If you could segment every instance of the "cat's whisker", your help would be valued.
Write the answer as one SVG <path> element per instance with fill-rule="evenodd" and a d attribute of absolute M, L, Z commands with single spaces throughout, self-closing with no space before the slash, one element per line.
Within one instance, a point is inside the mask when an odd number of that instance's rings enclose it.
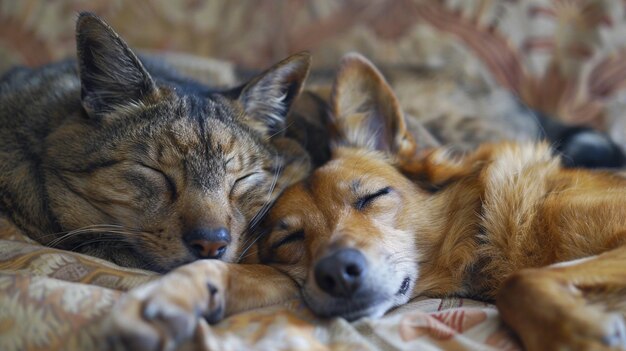
<path fill-rule="evenodd" d="M 135 229 L 131 228 L 127 228 L 119 225 L 109 225 L 103 224 L 101 225 L 92 225 L 70 231 L 56 239 L 51 241 L 47 246 L 54 247 L 59 245 L 63 242 L 75 237 L 86 234 L 99 233 L 104 235 L 107 234 L 112 234 L 119 235 L 119 238 L 123 238 L 125 236 L 135 236 L 142 231 Z"/>
<path fill-rule="evenodd" d="M 261 234 L 258 234 L 250 244 L 244 249 L 240 255 L 237 260 L 237 262 L 241 260 L 247 252 L 262 236 Z"/>
<path fill-rule="evenodd" d="M 248 253 L 247 253 L 239 258 L 239 262 L 240 261 L 249 257 L 254 254 L 256 253 L 253 251 Z M 263 235 L 258 235 L 258 238 L 256 240 L 262 236 Z"/>
<path fill-rule="evenodd" d="M 248 231 L 253 232 L 256 227 L 261 220 L 266 215 L 270 208 L 273 202 L 273 198 L 272 195 L 273 193 L 283 168 L 282 163 L 277 169 L 273 176 L 271 185 L 270 185 L 268 193 L 267 193 L 265 202 L 253 217 L 250 222 L 248 226 Z M 260 239 L 262 235 L 257 235 L 250 243 L 246 245 L 241 245 L 245 247 L 242 251 L 237 261 L 241 260 L 250 248 Z"/>
<path fill-rule="evenodd" d="M 135 249 L 132 245 L 128 244 L 123 244 L 125 243 L 116 239 L 118 238 L 104 238 L 100 239 L 96 239 L 87 241 L 79 244 L 71 248 L 71 251 L 74 251 L 82 247 L 87 246 L 92 244 L 101 243 L 111 242 L 116 244 L 115 247 L 117 249 Z"/>
<path fill-rule="evenodd" d="M 248 226 L 250 229 L 254 229 L 260 220 L 264 217 L 267 212 L 273 201 L 273 197 L 272 196 L 280 174 L 282 171 L 282 164 L 277 170 L 274 175 L 268 193 L 267 193 L 265 202 L 253 217 Z"/>
<path fill-rule="evenodd" d="M 267 212 L 273 201 L 272 195 L 277 184 L 280 175 L 283 169 L 282 163 L 277 169 L 273 176 L 271 185 L 267 194 L 266 199 L 264 204 L 255 215 L 250 222 L 249 228 L 254 229 Z"/>
<path fill-rule="evenodd" d="M 106 228 L 111 227 L 120 228 L 124 228 L 126 227 L 120 225 L 104 224 L 95 224 L 68 231 L 66 231 L 54 232 L 42 235 L 41 238 L 45 238 L 58 235 L 65 234 L 76 231 L 77 230 L 82 230 L 94 228 Z M 130 230 L 135 230 L 137 229 L 127 228 L 125 229 Z"/>
<path fill-rule="evenodd" d="M 293 122 L 288 122 L 290 123 L 285 123 L 285 126 L 274 133 L 266 137 L 266 141 L 268 141 L 277 135 L 281 134 L 293 125 Z"/>

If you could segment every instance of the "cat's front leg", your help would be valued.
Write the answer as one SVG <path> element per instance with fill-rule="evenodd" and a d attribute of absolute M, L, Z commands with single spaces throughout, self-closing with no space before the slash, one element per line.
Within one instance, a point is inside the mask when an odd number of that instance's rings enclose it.
<path fill-rule="evenodd" d="M 226 263 L 215 260 L 201 260 L 181 267 L 167 274 L 160 279 L 132 290 L 117 303 L 110 317 L 108 329 L 112 340 L 116 345 L 131 350 L 170 350 L 190 340 L 198 329 L 198 324 L 203 317 L 210 323 L 216 323 L 226 316 L 242 311 L 282 302 L 298 296 L 297 286 L 289 277 L 268 266 L 253 264 L 249 265 Z"/>

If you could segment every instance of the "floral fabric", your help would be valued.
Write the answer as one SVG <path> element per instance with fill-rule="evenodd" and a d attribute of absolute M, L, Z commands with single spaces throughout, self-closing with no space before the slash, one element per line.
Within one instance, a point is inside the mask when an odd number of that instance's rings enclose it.
<path fill-rule="evenodd" d="M 299 301 L 292 301 L 283 305 L 249 311 L 232 316 L 214 326 L 202 325 L 205 331 L 201 339 L 190 342 L 185 349 L 205 348 L 211 350 L 468 350 L 520 350 L 519 346 L 500 323 L 495 306 L 465 299 L 439 299 L 417 298 L 380 319 L 364 319 L 351 323 L 339 318 L 327 320 L 319 320 Z M 153 273 L 122 268 L 101 260 L 74 253 L 56 250 L 39 246 L 13 232 L 0 242 L 0 350 L 97 350 L 111 347 L 107 339 L 106 319 L 117 301 L 125 291 L 155 278 Z"/>

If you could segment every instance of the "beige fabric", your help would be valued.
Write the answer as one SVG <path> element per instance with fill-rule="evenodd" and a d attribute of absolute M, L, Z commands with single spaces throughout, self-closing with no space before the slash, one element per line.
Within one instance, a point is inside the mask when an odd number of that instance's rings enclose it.
<path fill-rule="evenodd" d="M 203 344 L 213 350 L 411 350 L 515 350 L 520 349 L 499 321 L 494 306 L 466 299 L 436 299 L 418 298 L 378 319 L 364 319 L 351 323 L 339 318 L 327 320 L 319 320 L 299 301 L 293 301 L 284 305 L 255 310 L 232 316 L 212 327 L 207 327 L 204 337 L 187 346 L 191 349 Z M 122 268 L 98 259 L 38 246 L 12 232 L 10 240 L 0 240 L 0 350 L 85 350 L 108 349 L 105 322 L 115 303 L 126 290 L 156 277 L 152 273 Z"/>

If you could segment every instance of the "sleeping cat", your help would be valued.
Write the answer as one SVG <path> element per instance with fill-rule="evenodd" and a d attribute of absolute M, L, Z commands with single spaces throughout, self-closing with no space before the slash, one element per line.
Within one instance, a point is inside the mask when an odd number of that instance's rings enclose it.
<path fill-rule="evenodd" d="M 29 236 L 44 245 L 86 253 L 126 266 L 163 272 L 196 259 L 207 258 L 236 261 L 246 243 L 243 233 L 260 219 L 281 189 L 305 175 L 308 170 L 308 157 L 296 143 L 283 137 L 286 115 L 292 102 L 298 95 L 309 70 L 310 58 L 306 53 L 291 56 L 240 87 L 226 92 L 216 92 L 204 85 L 178 75 L 161 64 L 137 57 L 120 37 L 103 21 L 93 14 L 81 13 L 76 26 L 77 58 L 35 69 L 17 68 L 5 75 L 0 84 L 0 216 L 6 216 Z"/>

